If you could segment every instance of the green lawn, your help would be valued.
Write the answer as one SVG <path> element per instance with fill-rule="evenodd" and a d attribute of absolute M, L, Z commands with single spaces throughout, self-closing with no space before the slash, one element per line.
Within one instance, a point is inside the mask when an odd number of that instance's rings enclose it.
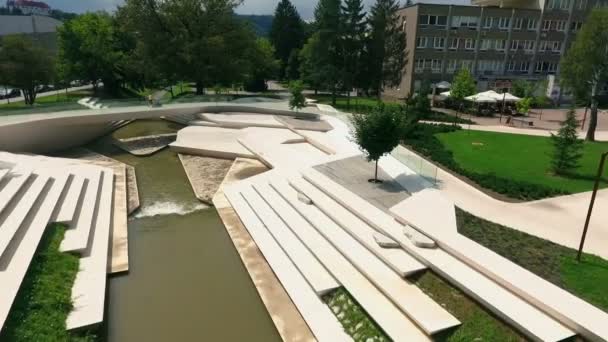
<path fill-rule="evenodd" d="M 576 262 L 576 250 L 562 246 L 534 236 L 478 218 L 459 209 L 457 211 L 458 231 L 464 235 L 545 279 L 608 312 L 608 261 L 593 255 L 584 254 L 581 263 Z"/>
<path fill-rule="evenodd" d="M 72 308 L 71 297 L 71 291 L 79 266 L 79 258 L 75 255 L 59 252 L 59 247 L 67 227 L 57 224 L 48 227 L 41 241 L 36 254 L 29 268 L 7 320 L 0 336 L 0 341 L 24 342 L 29 341 L 96 341 L 96 336 L 86 331 L 75 333 L 66 331 L 65 321 Z"/>
<path fill-rule="evenodd" d="M 436 135 L 446 149 L 452 152 L 454 160 L 463 168 L 468 171 L 486 174 L 494 174 L 498 177 L 540 185 L 573 193 L 592 190 L 601 152 L 608 151 L 608 142 L 584 143 L 584 154 L 580 162 L 580 166 L 573 175 L 566 178 L 552 174 L 549 169 L 552 147 L 550 138 L 479 131 L 460 130 L 455 132 L 447 133 L 441 133 Z M 604 181 L 600 186 L 607 187 L 608 181 Z"/>

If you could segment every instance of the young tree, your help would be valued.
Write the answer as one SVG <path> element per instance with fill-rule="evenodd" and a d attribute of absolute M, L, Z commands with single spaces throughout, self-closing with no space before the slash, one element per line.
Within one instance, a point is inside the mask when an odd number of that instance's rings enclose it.
<path fill-rule="evenodd" d="M 302 92 L 304 87 L 301 81 L 294 81 L 289 84 L 289 90 L 291 94 L 289 105 L 290 109 L 293 110 L 299 111 L 299 109 L 304 108 L 306 104 L 304 96 Z"/>
<path fill-rule="evenodd" d="M 361 0 L 345 0 L 342 10 L 342 39 L 341 46 L 343 50 L 343 59 L 344 57 L 342 82 L 347 92 L 347 106 L 350 107 L 350 93 L 353 88 L 361 85 L 356 81 L 360 80 L 359 72 L 362 72 L 362 57 L 366 28 L 364 7 Z"/>
<path fill-rule="evenodd" d="M 0 72 L 4 81 L 10 86 L 21 89 L 26 104 L 31 105 L 35 103 L 38 86 L 49 84 L 53 79 L 54 65 L 54 61 L 50 53 L 46 50 L 38 46 L 28 37 L 21 35 L 11 35 L 2 37 L 2 47 L 0 50 Z"/>
<path fill-rule="evenodd" d="M 576 169 L 579 165 L 579 161 L 582 156 L 583 141 L 578 138 L 577 130 L 578 122 L 577 124 L 574 108 L 567 113 L 566 120 L 562 123 L 557 135 L 552 134 L 551 138 L 554 149 L 551 167 L 555 174 L 566 174 Z"/>
<path fill-rule="evenodd" d="M 405 130 L 405 117 L 399 112 L 380 105 L 375 110 L 368 114 L 353 114 L 351 121 L 354 128 L 354 137 L 358 145 L 364 151 L 368 161 L 375 161 L 375 173 L 374 178 L 368 181 L 378 183 L 382 182 L 378 178 L 378 160 L 384 155 L 390 153 L 399 143 Z"/>
<path fill-rule="evenodd" d="M 576 39 L 567 52 L 561 63 L 561 75 L 563 84 L 573 91 L 578 100 L 590 101 L 591 114 L 586 139 L 594 142 L 598 118 L 598 92 L 602 85 L 608 81 L 608 8 L 594 8 L 588 16 L 582 28 L 576 35 Z"/>
<path fill-rule="evenodd" d="M 461 69 L 458 73 L 454 78 L 450 92 L 450 97 L 461 106 L 464 102 L 464 98 L 475 94 L 476 88 L 475 81 L 471 75 L 468 69 Z"/>
<path fill-rule="evenodd" d="M 318 37 L 317 46 L 313 53 L 313 66 L 319 70 L 323 87 L 331 91 L 332 95 L 332 104 L 336 104 L 336 97 L 342 76 L 343 59 L 341 45 L 341 0 L 320 0 L 315 10 L 315 17 Z"/>
<path fill-rule="evenodd" d="M 372 88 L 380 99 L 382 91 L 386 87 L 396 87 L 400 85 L 407 60 L 405 49 L 405 33 L 402 27 L 402 21 L 397 12 L 399 8 L 399 3 L 395 0 L 376 0 L 376 3 L 372 6 L 368 20 L 371 30 L 368 49 L 369 53 L 370 73 Z"/>
<path fill-rule="evenodd" d="M 288 67 L 289 60 L 294 51 L 301 48 L 304 41 L 304 30 L 303 23 L 294 5 L 288 0 L 281 0 L 278 4 L 276 8 L 273 21 L 269 35 L 270 39 L 276 50 L 276 56 L 281 62 L 280 72 L 279 77 L 283 79 L 287 76 L 285 71 Z"/>
<path fill-rule="evenodd" d="M 532 103 L 533 99 L 530 97 L 525 97 L 515 104 L 518 112 L 519 113 L 526 115 L 529 113 Z"/>

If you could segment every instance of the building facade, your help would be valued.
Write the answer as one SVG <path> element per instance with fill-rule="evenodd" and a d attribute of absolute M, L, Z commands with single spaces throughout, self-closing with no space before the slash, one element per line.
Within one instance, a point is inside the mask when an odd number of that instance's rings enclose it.
<path fill-rule="evenodd" d="M 19 0 L 8 0 L 6 5 L 8 9 L 12 11 L 16 9 L 21 11 L 22 14 L 29 15 L 41 15 L 46 16 L 50 15 L 51 8 L 46 3 L 37 1 Z"/>
<path fill-rule="evenodd" d="M 430 84 L 445 81 L 451 82 L 457 71 L 465 67 L 474 75 L 479 90 L 511 88 L 512 83 L 519 79 L 536 81 L 552 75 L 553 84 L 559 81 L 559 62 L 581 28 L 588 13 L 593 7 L 606 5 L 606 0 L 545 0 L 532 1 L 476 0 L 476 6 L 427 4 L 420 3 L 403 8 L 399 11 L 406 34 L 406 64 L 401 86 L 385 90 L 384 97 L 403 98 L 413 95 L 426 81 Z M 556 98 L 562 95 L 549 90 L 549 96 Z"/>

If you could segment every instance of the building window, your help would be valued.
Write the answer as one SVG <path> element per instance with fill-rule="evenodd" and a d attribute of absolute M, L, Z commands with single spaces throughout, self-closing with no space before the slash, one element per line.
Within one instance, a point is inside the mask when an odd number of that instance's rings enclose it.
<path fill-rule="evenodd" d="M 527 72 L 529 70 L 530 62 L 524 61 L 522 62 L 521 62 L 519 70 L 522 72 Z"/>
<path fill-rule="evenodd" d="M 565 10 L 569 10 L 571 3 L 572 0 L 561 0 L 560 3 L 560 9 Z"/>
<path fill-rule="evenodd" d="M 434 37 L 434 40 L 433 45 L 435 49 L 443 49 L 445 46 L 445 38 L 441 37 Z"/>
<path fill-rule="evenodd" d="M 487 50 L 492 49 L 493 41 L 494 40 L 486 39 L 482 39 L 481 42 L 480 46 L 480 50 Z"/>
<path fill-rule="evenodd" d="M 552 51 L 555 53 L 560 53 L 561 51 L 561 41 L 553 41 L 552 44 Z"/>
<path fill-rule="evenodd" d="M 528 19 L 527 28 L 530 31 L 536 31 L 538 26 L 537 25 L 537 20 L 535 19 Z"/>
<path fill-rule="evenodd" d="M 454 73 L 458 68 L 458 60 L 449 60 L 447 61 L 446 72 L 450 73 Z"/>
<path fill-rule="evenodd" d="M 560 21 L 556 21 L 556 30 L 559 31 L 563 32 L 566 31 L 567 21 L 563 20 L 558 20 Z"/>
<path fill-rule="evenodd" d="M 418 37 L 417 40 L 416 47 L 419 48 L 425 48 L 427 47 L 428 39 L 427 37 Z"/>
<path fill-rule="evenodd" d="M 493 17 L 485 17 L 483 21 L 483 27 L 487 29 L 491 28 L 493 24 Z"/>
<path fill-rule="evenodd" d="M 511 18 L 507 17 L 503 17 L 499 18 L 499 23 L 498 25 L 499 29 L 504 30 L 508 30 L 511 22 Z"/>
<path fill-rule="evenodd" d="M 519 40 L 511 40 L 511 43 L 510 50 L 515 51 L 518 49 L 519 44 Z"/>
<path fill-rule="evenodd" d="M 429 24 L 429 16 L 427 15 L 420 15 L 419 20 L 419 24 L 420 26 L 424 26 Z"/>
<path fill-rule="evenodd" d="M 460 39 L 458 38 L 451 38 L 450 41 L 449 49 L 452 50 L 457 50 L 459 47 L 459 43 Z"/>
<path fill-rule="evenodd" d="M 415 62 L 415 71 L 418 72 L 422 72 L 424 69 L 424 59 L 416 59 Z"/>
<path fill-rule="evenodd" d="M 506 47 L 506 40 L 502 39 L 499 39 L 495 41 L 495 50 L 500 51 L 504 51 Z"/>
<path fill-rule="evenodd" d="M 558 7 L 558 1 L 560 0 L 548 0 L 547 7 L 549 9 L 553 9 Z"/>
<path fill-rule="evenodd" d="M 427 15 L 421 15 L 420 18 L 419 24 L 422 26 L 431 25 L 436 26 L 440 26 L 445 27 L 447 23 L 447 16 Z"/>
<path fill-rule="evenodd" d="M 575 21 L 571 22 L 571 26 L 570 28 L 572 32 L 576 32 L 580 30 L 582 27 L 582 22 L 573 22 Z"/>
<path fill-rule="evenodd" d="M 475 29 L 477 28 L 479 23 L 479 19 L 478 17 L 470 16 L 453 16 L 451 22 L 451 27 L 454 28 L 459 28 L 459 27 Z"/>
<path fill-rule="evenodd" d="M 466 39 L 465 40 L 465 49 L 467 50 L 471 50 L 475 49 L 475 41 L 473 39 L 469 38 L 468 38 Z"/>
<path fill-rule="evenodd" d="M 443 61 L 438 59 L 435 59 L 431 60 L 431 68 L 432 72 L 441 72 L 442 62 Z"/>
<path fill-rule="evenodd" d="M 524 51 L 527 53 L 533 53 L 535 45 L 535 41 L 533 40 L 528 40 L 524 41 Z"/>
<path fill-rule="evenodd" d="M 544 20 L 543 23 L 542 30 L 544 31 L 548 31 L 551 27 L 552 25 L 552 21 L 550 20 Z"/>
<path fill-rule="evenodd" d="M 539 52 L 543 52 L 546 51 L 548 44 L 548 42 L 546 41 L 540 41 L 539 44 Z"/>
<path fill-rule="evenodd" d="M 521 30 L 523 25 L 523 18 L 515 18 L 513 25 L 513 29 L 516 30 Z"/>
<path fill-rule="evenodd" d="M 578 8 L 579 10 L 583 10 L 587 7 L 586 6 L 587 1 L 585 0 L 578 0 Z"/>

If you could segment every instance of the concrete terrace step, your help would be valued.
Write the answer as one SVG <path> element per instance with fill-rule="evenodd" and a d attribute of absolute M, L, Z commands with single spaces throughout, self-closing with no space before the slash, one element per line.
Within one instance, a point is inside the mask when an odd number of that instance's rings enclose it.
<path fill-rule="evenodd" d="M 73 223 L 71 229 L 67 230 L 63 241 L 60 246 L 60 251 L 64 252 L 73 251 L 81 251 L 87 248 L 89 237 L 93 223 L 95 210 L 98 203 L 98 196 L 100 193 L 100 182 L 102 174 L 99 168 L 89 168 L 82 171 L 82 175 L 87 179 L 86 189 L 84 195 L 79 202 L 76 217 L 73 218 Z"/>
<path fill-rule="evenodd" d="M 55 175 L 52 185 L 48 182 L 44 192 L 44 197 L 39 199 L 43 201 L 36 213 L 29 216 L 27 221 L 28 229 L 22 229 L 17 232 L 15 239 L 10 248 L 10 258 L 0 258 L 0 293 L 3 297 L 0 301 L 0 330 L 4 325 L 5 321 L 33 257 L 38 247 L 39 242 L 52 215 L 56 204 L 65 186 L 68 176 L 67 172 L 62 175 Z"/>
<path fill-rule="evenodd" d="M 300 187 L 298 181 L 294 186 L 306 196 L 327 216 L 335 222 L 366 248 L 401 276 L 404 277 L 413 273 L 426 269 L 427 267 L 401 249 L 388 249 L 380 247 L 374 238 L 376 231 L 339 204 L 324 194 L 313 186 L 308 186 Z"/>
<path fill-rule="evenodd" d="M 318 295 L 322 295 L 338 288 L 340 285 L 314 256 L 285 225 L 285 224 L 275 213 L 268 204 L 260 197 L 259 193 L 255 191 L 249 185 L 240 191 L 242 195 L 273 237 L 307 281 Z M 254 186 L 257 191 L 258 187 Z"/>
<path fill-rule="evenodd" d="M 608 340 L 608 313 L 601 310 L 516 264 L 472 240 L 465 237 L 450 229 L 452 227 L 419 225 L 419 229 L 423 230 L 437 241 L 443 249 L 512 292 L 523 298 L 564 324 L 590 340 Z M 421 201 L 414 196 L 390 209 L 392 214 L 401 222 L 420 213 Z M 439 193 L 427 192 L 425 198 L 438 202 L 434 197 L 441 196 Z M 442 228 L 446 229 L 442 234 Z"/>
<path fill-rule="evenodd" d="M 399 224 L 390 216 L 315 170 L 307 170 L 303 172 L 306 178 L 331 197 L 357 215 L 377 230 L 397 241 L 409 253 L 428 266 L 441 276 L 479 302 L 495 314 L 531 338 L 544 341 L 559 341 L 573 336 L 574 332 L 564 326 L 540 310 L 483 275 L 464 263 L 440 249 L 431 249 L 416 247 L 403 233 L 403 226 Z"/>
<path fill-rule="evenodd" d="M 86 184 L 85 183 L 85 177 L 78 174 L 73 174 L 68 185 L 68 190 L 60 203 L 61 203 L 60 209 L 57 214 L 53 221 L 60 223 L 65 223 L 72 222 L 75 216 L 77 207 Z"/>
<path fill-rule="evenodd" d="M 305 204 L 298 200 L 297 192 L 284 179 L 270 181 L 271 187 L 276 191 L 273 193 L 265 191 L 264 196 L 273 203 L 272 207 L 282 218 L 303 243 L 310 249 L 332 274 L 346 289 L 387 335 L 394 341 L 430 341 L 429 337 L 385 296 L 363 275 L 311 225 L 315 217 L 320 217 L 324 215 L 316 206 Z"/>
<path fill-rule="evenodd" d="M 99 202 L 95 212 L 93 226 L 90 230 L 90 244 L 83 250 L 80 262 L 80 268 L 73 285 L 71 295 L 73 304 L 73 308 L 65 322 L 68 330 L 86 327 L 103 322 L 105 301 L 108 260 L 109 239 L 112 222 L 113 187 L 114 175 L 111 169 L 104 169 L 101 176 Z"/>
<path fill-rule="evenodd" d="M 0 182 L 4 183 L 7 182 L 0 192 L 0 215 L 3 215 L 4 210 L 13 198 L 30 178 L 31 172 L 28 171 L 21 174 L 13 177 L 7 177 Z M 1 221 L 2 216 L 0 216 Z"/>
<path fill-rule="evenodd" d="M 20 198 L 14 198 L 19 201 L 12 207 L 6 209 L 12 209 L 10 213 L 0 225 L 0 257 L 1 259 L 14 236 L 21 226 L 28 215 L 33 215 L 39 208 L 37 205 L 37 200 L 41 195 L 50 179 L 48 175 L 44 174 L 37 174 L 30 186 L 21 187 L 23 194 Z M 54 209 L 55 204 L 53 204 Z"/>
<path fill-rule="evenodd" d="M 285 289 L 305 320 L 318 341 L 351 341 L 350 337 L 347 336 L 342 327 L 328 307 L 318 298 L 316 294 L 269 233 L 240 193 L 233 187 L 224 188 L 224 194 L 237 213 L 239 217 Z"/>
<path fill-rule="evenodd" d="M 10 169 L 0 169 L 0 182 L 10 171 Z"/>
<path fill-rule="evenodd" d="M 430 335 L 460 325 L 459 321 L 416 286 L 404 280 L 388 266 L 379 259 L 326 215 L 319 215 L 311 220 L 314 227 L 361 272 L 373 283 L 399 308 L 426 333 Z M 291 185 L 312 199 L 314 204 L 323 212 L 336 211 L 336 215 L 341 214 L 336 207 L 325 207 L 329 201 L 324 201 L 314 186 L 298 176 L 288 179 Z M 345 226 L 349 222 L 342 221 Z"/>

